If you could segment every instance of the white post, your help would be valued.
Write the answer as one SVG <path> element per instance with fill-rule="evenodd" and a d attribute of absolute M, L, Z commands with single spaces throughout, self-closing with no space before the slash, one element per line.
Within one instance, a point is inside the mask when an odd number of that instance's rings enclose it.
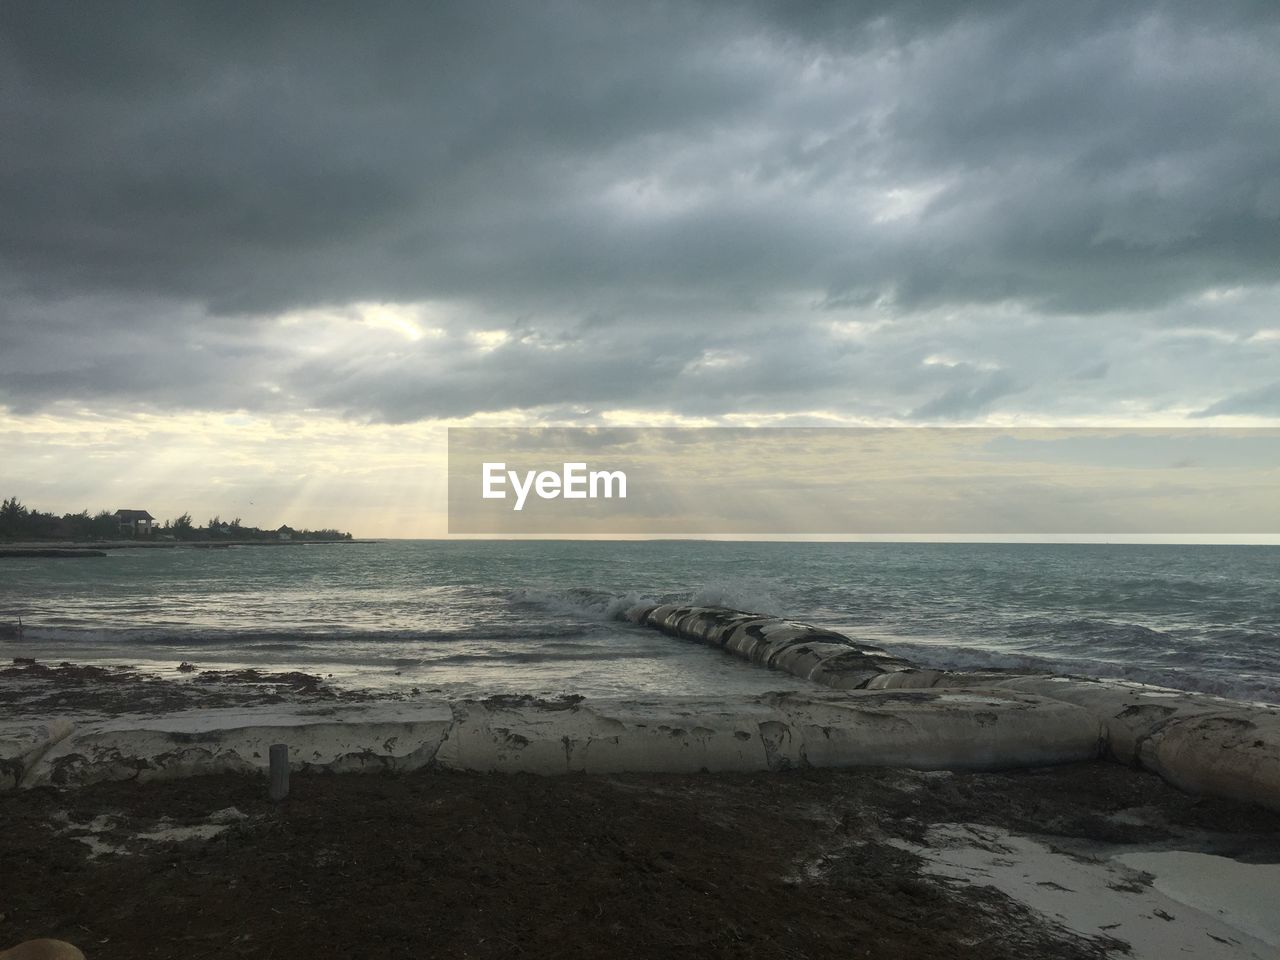
<path fill-rule="evenodd" d="M 269 747 L 269 795 L 271 800 L 278 802 L 287 797 L 289 790 L 289 771 L 288 748 L 287 744 L 274 744 Z"/>

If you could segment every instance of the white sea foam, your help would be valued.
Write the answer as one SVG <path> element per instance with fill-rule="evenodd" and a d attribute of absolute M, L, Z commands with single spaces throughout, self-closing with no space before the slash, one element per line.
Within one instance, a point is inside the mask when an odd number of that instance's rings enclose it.
<path fill-rule="evenodd" d="M 517 588 L 507 595 L 511 603 L 535 605 L 547 611 L 577 617 L 586 617 L 602 621 L 622 620 L 626 610 L 636 606 L 657 603 L 658 601 L 634 591 L 621 594 L 616 594 L 580 588 L 563 591 L 540 588 Z"/>
<path fill-rule="evenodd" d="M 696 589 L 686 601 L 692 605 L 707 606 L 720 606 L 768 616 L 786 616 L 786 605 L 774 592 L 776 585 L 758 578 L 739 578 L 741 579 L 712 581 Z"/>

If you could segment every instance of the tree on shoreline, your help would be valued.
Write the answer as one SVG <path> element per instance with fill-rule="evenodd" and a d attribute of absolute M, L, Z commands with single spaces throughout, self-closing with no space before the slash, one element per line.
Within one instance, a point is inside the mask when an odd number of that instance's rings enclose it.
<path fill-rule="evenodd" d="M 121 538 L 120 528 L 113 513 L 103 510 L 91 515 L 87 509 L 61 516 L 29 508 L 14 495 L 0 502 L 0 540 L 108 540 Z M 276 529 L 262 529 L 244 526 L 240 517 L 226 524 L 216 515 L 206 528 L 195 528 L 189 511 L 155 530 L 164 538 L 189 541 L 228 539 L 250 541 L 276 541 L 281 539 Z M 310 530 L 290 530 L 292 539 L 299 541 L 332 541 L 353 539 L 352 534 L 334 529 Z"/>
<path fill-rule="evenodd" d="M 0 534 L 6 535 L 17 532 L 24 526 L 29 514 L 29 510 L 14 497 L 10 497 L 0 504 Z"/>
<path fill-rule="evenodd" d="M 194 539 L 194 530 L 190 513 L 184 513 L 173 521 L 170 528 L 173 534 L 177 539 L 184 540 Z"/>

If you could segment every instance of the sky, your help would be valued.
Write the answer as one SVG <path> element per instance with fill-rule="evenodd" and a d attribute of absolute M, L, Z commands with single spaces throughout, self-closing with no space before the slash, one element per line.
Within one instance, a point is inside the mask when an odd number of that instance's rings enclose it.
<path fill-rule="evenodd" d="M 122 5 L 12 1 L 0 9 L 0 492 L 46 510 L 144 508 L 161 517 L 222 514 L 265 526 L 339 526 L 365 536 L 431 536 L 445 531 L 447 426 L 1280 426 L 1280 6 L 1272 2 L 771 2 L 141 3 Z"/>

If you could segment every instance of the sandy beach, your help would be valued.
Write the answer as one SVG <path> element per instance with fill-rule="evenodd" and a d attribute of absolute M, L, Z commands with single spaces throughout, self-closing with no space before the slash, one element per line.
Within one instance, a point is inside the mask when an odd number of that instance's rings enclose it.
<path fill-rule="evenodd" d="M 0 943 L 53 935 L 78 944 L 90 958 L 355 956 L 418 957 L 757 957 L 1210 958 L 1262 960 L 1280 948 L 1280 930 L 1266 901 L 1280 866 L 1280 815 L 1248 803 L 1183 794 L 1152 774 L 1101 761 L 1005 770 L 822 769 L 785 763 L 764 772 L 616 773 L 546 776 L 449 770 L 434 762 L 406 774 L 383 762 L 358 767 L 376 775 L 298 770 L 286 801 L 272 803 L 261 772 L 181 777 L 199 767 L 135 771 L 124 779 L 92 781 L 119 772 L 101 761 L 68 767 L 81 785 L 68 789 L 47 785 L 0 792 L 0 861 L 24 866 L 0 873 Z M 18 662 L 0 671 L 0 709 L 5 717 L 73 718 L 89 730 L 172 729 L 164 743 L 211 749 L 208 733 L 179 732 L 212 718 L 376 715 L 415 709 L 405 694 L 346 691 L 300 672 L 177 670 L 158 676 L 117 668 Z M 596 717 L 588 703 L 539 704 L 515 698 L 454 707 L 456 715 Z M 298 726 L 275 728 L 296 738 Z"/>

